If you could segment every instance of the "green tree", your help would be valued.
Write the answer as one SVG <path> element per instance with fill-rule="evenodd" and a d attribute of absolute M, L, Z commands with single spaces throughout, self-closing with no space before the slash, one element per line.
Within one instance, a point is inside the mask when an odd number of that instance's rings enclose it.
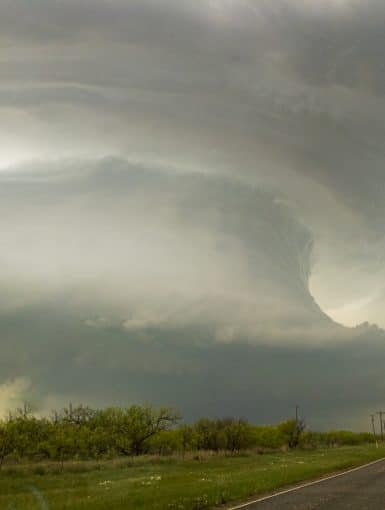
<path fill-rule="evenodd" d="M 172 426 L 176 425 L 180 418 L 179 414 L 171 408 L 163 407 L 155 409 L 150 406 L 138 406 L 134 405 L 127 409 L 124 418 L 124 425 L 127 434 L 131 442 L 131 450 L 135 455 L 139 455 L 145 452 L 146 448 L 146 442 L 152 437 L 162 431 L 169 430 Z"/>
<path fill-rule="evenodd" d="M 291 449 L 298 447 L 300 442 L 301 436 L 305 429 L 305 423 L 301 420 L 290 419 L 278 425 L 278 429 L 280 433 L 281 433 L 286 445 Z"/>
<path fill-rule="evenodd" d="M 225 435 L 226 443 L 226 449 L 234 453 L 249 448 L 253 445 L 253 438 L 252 429 L 250 425 L 246 420 L 240 419 L 229 418 L 222 420 L 221 425 L 223 429 Z"/>
<path fill-rule="evenodd" d="M 0 425 L 0 470 L 2 466 L 5 459 L 8 455 L 12 453 L 14 447 L 14 443 L 11 428 L 7 422 L 1 422 Z"/>

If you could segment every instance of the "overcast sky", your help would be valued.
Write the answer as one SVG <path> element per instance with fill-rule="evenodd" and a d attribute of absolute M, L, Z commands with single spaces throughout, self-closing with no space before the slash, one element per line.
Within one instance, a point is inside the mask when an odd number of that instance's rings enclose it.
<path fill-rule="evenodd" d="M 385 359 L 382 333 L 375 328 L 354 326 L 367 321 L 385 328 L 385 148 L 385 84 L 384 41 L 385 4 L 380 0 L 194 0 L 2 0 L 0 4 L 0 254 L 0 313 L 4 354 L 0 363 L 0 410 L 28 397 L 43 409 L 73 399 L 98 404 L 147 400 L 176 404 L 190 417 L 203 413 L 240 414 L 268 422 L 284 417 L 300 398 L 316 426 L 366 426 L 367 411 L 383 402 L 382 363 Z M 311 389 L 302 384 L 309 376 L 303 365 L 320 370 Z M 260 406 L 249 403 L 258 386 Z M 102 372 L 107 382 L 103 390 L 96 386 Z M 314 399 L 324 400 L 318 409 Z M 207 396 L 202 402 L 202 385 Z"/>

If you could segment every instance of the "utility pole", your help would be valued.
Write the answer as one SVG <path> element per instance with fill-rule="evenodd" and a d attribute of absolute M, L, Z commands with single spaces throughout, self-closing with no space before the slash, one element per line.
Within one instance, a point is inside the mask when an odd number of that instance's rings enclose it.
<path fill-rule="evenodd" d="M 299 414 L 299 407 L 300 406 L 296 405 L 295 410 L 295 417 L 297 426 L 298 426 Z"/>
<path fill-rule="evenodd" d="M 381 440 L 382 442 L 383 440 L 383 417 L 384 411 L 378 411 L 377 414 L 379 415 L 380 423 Z"/>
<path fill-rule="evenodd" d="M 378 449 L 378 445 L 377 438 L 375 428 L 375 415 L 373 414 L 371 414 L 371 421 L 373 434 L 375 441 L 376 446 Z"/>

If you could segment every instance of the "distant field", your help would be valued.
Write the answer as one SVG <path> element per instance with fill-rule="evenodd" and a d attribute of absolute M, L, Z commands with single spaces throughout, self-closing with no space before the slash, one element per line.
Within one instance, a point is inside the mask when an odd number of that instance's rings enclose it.
<path fill-rule="evenodd" d="M 58 465 L 39 464 L 27 466 L 5 467 L 0 474 L 0 510 L 7 510 L 151 510 L 195 510 L 208 508 L 232 501 L 246 499 L 252 495 L 270 491 L 277 488 L 327 473 L 358 465 L 385 456 L 385 446 L 376 449 L 373 445 L 266 454 L 262 455 L 253 454 L 237 456 L 204 456 L 200 459 L 154 458 L 138 458 L 100 463 L 67 463 L 61 473 Z"/>

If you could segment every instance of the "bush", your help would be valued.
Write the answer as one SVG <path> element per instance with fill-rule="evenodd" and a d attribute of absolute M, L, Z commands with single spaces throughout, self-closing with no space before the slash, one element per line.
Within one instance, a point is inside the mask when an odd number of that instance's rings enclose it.
<path fill-rule="evenodd" d="M 10 414 L 6 420 L 0 421 L 0 468 L 5 459 L 50 460 L 62 463 L 68 460 L 87 460 L 125 456 L 137 456 L 143 454 L 168 455 L 175 453 L 183 454 L 188 451 L 196 452 L 201 451 L 212 452 L 227 451 L 233 454 L 252 448 L 275 450 L 285 447 L 294 448 L 299 446 L 308 448 L 355 445 L 374 441 L 372 434 L 343 431 L 315 432 L 305 431 L 303 422 L 288 420 L 275 426 L 254 426 L 243 419 L 230 418 L 216 419 L 202 418 L 190 425 L 177 425 L 180 418 L 177 412 L 170 408 L 132 405 L 126 408 L 115 407 L 96 410 L 86 406 L 70 407 L 53 414 L 51 418 L 36 418 L 27 407 Z"/>

